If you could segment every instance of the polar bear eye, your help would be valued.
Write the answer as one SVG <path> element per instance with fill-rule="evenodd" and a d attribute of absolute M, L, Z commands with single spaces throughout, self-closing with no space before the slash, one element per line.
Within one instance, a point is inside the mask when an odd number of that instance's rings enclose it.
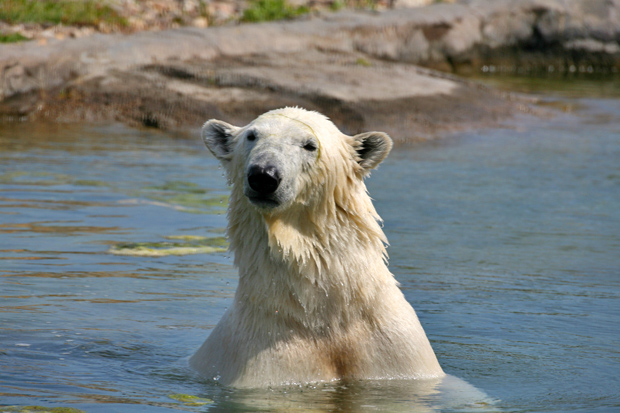
<path fill-rule="evenodd" d="M 247 140 L 250 141 L 255 141 L 256 137 L 257 136 L 253 133 L 255 132 L 249 132 L 246 137 Z"/>
<path fill-rule="evenodd" d="M 314 142 L 310 141 L 309 141 L 304 144 L 303 149 L 304 149 L 311 152 L 315 151 L 317 148 Z"/>

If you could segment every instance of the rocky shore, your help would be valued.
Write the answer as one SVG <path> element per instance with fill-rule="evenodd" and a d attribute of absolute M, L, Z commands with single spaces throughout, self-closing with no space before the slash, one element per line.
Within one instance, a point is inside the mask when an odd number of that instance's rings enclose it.
<path fill-rule="evenodd" d="M 297 105 L 327 113 L 345 132 L 354 133 L 370 129 L 385 130 L 399 142 L 415 139 L 426 139 L 456 130 L 487 126 L 520 113 L 531 113 L 537 110 L 527 98 L 502 93 L 452 75 L 486 69 L 513 71 L 553 70 L 563 72 L 593 71 L 613 75 L 620 69 L 620 0 L 473 0 L 455 4 L 434 4 L 426 7 L 393 9 L 380 12 L 342 11 L 294 21 L 203 28 L 192 27 L 128 34 L 94 34 L 80 38 L 0 45 L 0 115 L 5 119 L 47 119 L 57 121 L 112 121 L 169 129 L 194 129 L 211 116 L 242 125 L 266 110 L 287 105 Z"/>

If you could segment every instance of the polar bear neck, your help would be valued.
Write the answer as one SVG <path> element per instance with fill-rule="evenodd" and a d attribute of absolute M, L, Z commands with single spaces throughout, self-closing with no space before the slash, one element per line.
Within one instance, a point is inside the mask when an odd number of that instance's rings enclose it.
<path fill-rule="evenodd" d="M 251 206 L 240 190 L 233 185 L 229 208 L 229 223 L 228 232 L 231 250 L 235 256 L 235 265 L 239 268 L 240 280 L 234 305 L 242 305 L 247 312 L 262 317 L 278 314 L 278 318 L 305 325 L 310 328 L 325 327 L 335 323 L 341 323 L 370 307 L 375 295 L 396 283 L 386 265 L 385 236 L 378 223 L 376 213 L 362 183 L 362 195 L 356 190 L 351 192 L 357 197 L 355 206 L 342 200 L 311 208 L 306 205 L 294 205 L 281 213 L 265 216 Z"/>

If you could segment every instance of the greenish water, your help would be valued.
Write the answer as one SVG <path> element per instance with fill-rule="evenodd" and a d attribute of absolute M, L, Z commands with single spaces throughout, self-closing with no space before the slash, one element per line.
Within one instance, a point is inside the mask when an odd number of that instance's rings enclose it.
<path fill-rule="evenodd" d="M 481 71 L 471 78 L 497 88 L 517 92 L 547 96 L 561 96 L 573 98 L 620 98 L 620 74 L 616 72 L 606 75 L 594 74 L 548 73 L 544 75 L 532 76 L 534 75 L 498 74 Z"/>
<path fill-rule="evenodd" d="M 221 169 L 198 140 L 115 126 L 0 124 L 0 406 L 67 406 L 90 412 L 185 411 L 397 411 L 616 412 L 620 404 L 620 100 L 600 99 L 570 101 L 578 110 L 546 120 L 518 119 L 506 128 L 460 134 L 440 141 L 398 148 L 367 183 L 390 239 L 390 266 L 420 318 L 444 368 L 452 376 L 442 383 L 372 382 L 343 385 L 333 384 L 282 390 L 235 391 L 200 378 L 187 368 L 187 358 L 204 340 L 232 300 L 237 280 L 228 255 L 221 251 L 227 191 Z M 114 249 L 137 246 L 163 251 L 173 248 L 211 247 L 200 254 L 140 256 L 114 254 Z"/>

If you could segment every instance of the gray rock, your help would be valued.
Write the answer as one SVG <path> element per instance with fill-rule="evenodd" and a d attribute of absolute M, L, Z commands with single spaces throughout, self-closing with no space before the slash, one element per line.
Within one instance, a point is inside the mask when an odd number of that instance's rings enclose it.
<path fill-rule="evenodd" d="M 195 128 L 211 115 L 243 124 L 266 110 L 286 105 L 300 105 L 325 112 L 350 134 L 369 129 L 381 129 L 392 133 L 397 141 L 426 138 L 451 130 L 487 125 L 521 111 L 533 111 L 527 102 L 454 77 L 415 66 L 419 65 L 451 71 L 476 71 L 484 64 L 524 65 L 546 67 L 550 64 L 577 66 L 587 60 L 601 66 L 618 68 L 620 60 L 620 0 L 473 0 L 459 4 L 440 4 L 414 9 L 401 9 L 379 13 L 346 11 L 303 21 L 210 28 L 189 28 L 129 35 L 97 35 L 76 39 L 0 46 L 0 113 L 7 117 L 22 116 L 63 120 L 114 120 L 164 128 Z"/>

